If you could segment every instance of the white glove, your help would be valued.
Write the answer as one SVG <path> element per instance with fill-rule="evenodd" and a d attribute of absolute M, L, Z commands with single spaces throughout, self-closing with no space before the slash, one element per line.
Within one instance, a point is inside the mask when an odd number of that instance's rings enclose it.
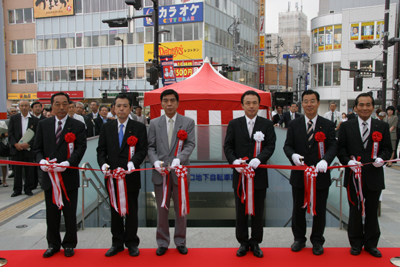
<path fill-rule="evenodd" d="M 304 159 L 304 157 L 298 154 L 294 153 L 292 156 L 292 160 L 296 166 L 303 166 L 304 164 L 304 162 L 302 161 L 300 161 L 300 159 Z"/>
<path fill-rule="evenodd" d="M 68 161 L 64 161 L 56 165 L 58 167 L 54 168 L 54 172 L 63 172 L 67 169 L 65 168 L 70 166 L 70 163 Z"/>
<path fill-rule="evenodd" d="M 320 160 L 316 166 L 316 171 L 318 172 L 322 172 L 326 173 L 328 165 L 326 161 L 324 160 Z"/>
<path fill-rule="evenodd" d="M 258 169 L 257 168 L 260 164 L 261 163 L 259 159 L 257 158 L 253 158 L 249 163 L 248 165 L 254 169 Z"/>
<path fill-rule="evenodd" d="M 237 160 L 233 161 L 233 165 L 238 165 L 242 164 L 242 160 L 236 159 Z M 235 169 L 238 173 L 242 173 L 244 170 L 244 168 L 240 167 L 235 167 Z"/>
<path fill-rule="evenodd" d="M 41 160 L 40 160 L 39 164 L 44 164 L 49 165 L 49 162 L 47 160 L 43 159 Z M 40 166 L 41 170 L 45 172 L 48 172 L 48 166 Z"/>
<path fill-rule="evenodd" d="M 177 158 L 173 159 L 173 160 L 170 167 L 172 169 L 176 169 L 174 168 L 180 165 L 180 159 L 178 158 Z"/>
<path fill-rule="evenodd" d="M 101 169 L 104 175 L 105 174 L 106 175 L 109 170 L 110 166 L 108 164 L 104 163 L 101 168 Z"/>
<path fill-rule="evenodd" d="M 356 161 L 354 160 L 350 160 L 347 165 L 356 165 L 358 166 L 354 166 L 350 167 L 353 172 L 355 172 L 357 167 L 361 165 L 361 162 Z"/>
<path fill-rule="evenodd" d="M 134 165 L 132 161 L 129 161 L 127 164 L 127 169 L 128 167 L 127 174 L 131 174 L 135 169 Z"/>
<path fill-rule="evenodd" d="M 374 163 L 372 163 L 374 167 L 378 168 L 383 166 L 384 164 L 384 162 L 382 158 L 378 157 L 379 158 L 376 158 Z"/>
<path fill-rule="evenodd" d="M 164 167 L 161 168 L 161 161 L 155 161 L 154 164 L 154 166 L 156 170 L 157 171 L 161 174 L 165 173 L 164 172 Z"/>

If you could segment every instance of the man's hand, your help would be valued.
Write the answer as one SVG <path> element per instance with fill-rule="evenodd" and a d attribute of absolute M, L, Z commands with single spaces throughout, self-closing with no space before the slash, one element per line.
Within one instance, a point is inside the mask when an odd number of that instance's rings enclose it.
<path fill-rule="evenodd" d="M 44 164 L 42 165 L 46 164 L 44 165 L 49 165 L 49 162 L 47 160 L 43 159 L 41 160 L 40 160 L 39 164 Z M 41 165 L 40 167 L 42 171 L 47 172 L 48 172 L 48 166 L 43 166 Z"/>
<path fill-rule="evenodd" d="M 157 171 L 161 174 L 165 173 L 164 172 L 164 167 L 161 167 L 161 164 L 164 162 L 160 161 L 155 161 L 154 164 L 154 166 L 156 170 Z"/>
<path fill-rule="evenodd" d="M 294 153 L 292 156 L 292 160 L 296 166 L 303 166 L 304 164 L 305 163 L 301 160 L 305 158 L 304 157 L 298 154 Z"/>
<path fill-rule="evenodd" d="M 172 169 L 176 169 L 174 168 L 180 165 L 180 159 L 178 158 L 177 158 L 173 159 L 173 160 L 170 167 Z"/>
<path fill-rule="evenodd" d="M 101 168 L 102 171 L 105 176 L 109 170 L 110 166 L 108 164 L 104 163 Z"/>
<path fill-rule="evenodd" d="M 21 150 L 26 150 L 31 146 L 27 143 L 24 143 L 20 144 L 20 147 L 23 149 Z"/>
<path fill-rule="evenodd" d="M 14 144 L 15 148 L 19 151 L 22 151 L 23 149 L 21 145 L 17 143 Z"/>
<path fill-rule="evenodd" d="M 261 163 L 259 159 L 257 158 L 253 158 L 249 163 L 248 165 L 254 169 L 258 169 L 257 168 L 260 164 Z"/>
<path fill-rule="evenodd" d="M 328 165 L 326 161 L 325 160 L 321 160 L 321 162 L 320 160 L 316 166 L 316 171 L 318 172 L 322 172 L 326 173 Z"/>
<path fill-rule="evenodd" d="M 242 164 L 242 160 L 238 159 L 237 158 L 234 162 L 233 160 L 233 165 L 240 165 Z M 235 169 L 238 173 L 242 173 L 244 170 L 244 168 L 242 167 L 235 167 Z"/>
<path fill-rule="evenodd" d="M 374 163 L 372 163 L 374 167 L 378 168 L 383 166 L 384 164 L 384 162 L 382 158 L 378 157 L 379 158 L 376 158 Z"/>
<path fill-rule="evenodd" d="M 68 161 L 64 161 L 56 165 L 58 167 L 54 168 L 54 172 L 63 172 L 67 169 L 65 168 L 70 166 L 70 163 Z"/>
<path fill-rule="evenodd" d="M 350 167 L 353 172 L 355 172 L 357 167 L 360 166 L 361 168 L 361 162 L 353 160 L 350 160 L 347 165 L 356 165 L 358 166 L 354 166 Z"/>
<path fill-rule="evenodd" d="M 128 167 L 127 174 L 131 174 L 135 169 L 134 165 L 132 161 L 129 161 L 127 164 L 127 169 Z"/>

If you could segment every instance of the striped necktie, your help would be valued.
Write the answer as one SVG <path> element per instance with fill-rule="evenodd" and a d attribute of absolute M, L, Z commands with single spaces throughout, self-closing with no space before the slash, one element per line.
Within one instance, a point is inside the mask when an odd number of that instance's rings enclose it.
<path fill-rule="evenodd" d="M 58 122 L 58 127 L 56 131 L 56 144 L 58 144 L 61 136 L 62 130 L 62 122 L 60 119 Z"/>
<path fill-rule="evenodd" d="M 364 148 L 368 147 L 367 146 L 369 133 L 369 129 L 368 124 L 367 122 L 363 122 L 362 139 Z"/>
<path fill-rule="evenodd" d="M 312 120 L 309 120 L 308 124 L 307 122 L 308 127 L 307 132 L 307 139 L 309 144 L 311 145 L 313 138 L 314 133 L 313 128 L 313 124 Z"/>

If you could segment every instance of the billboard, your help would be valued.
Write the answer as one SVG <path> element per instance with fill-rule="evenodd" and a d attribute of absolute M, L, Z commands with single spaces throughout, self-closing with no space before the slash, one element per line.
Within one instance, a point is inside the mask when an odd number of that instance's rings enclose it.
<path fill-rule="evenodd" d="M 159 47 L 159 56 L 168 55 L 173 55 L 173 60 L 201 59 L 203 58 L 202 47 L 202 40 L 192 41 L 173 42 L 161 43 Z M 144 44 L 144 61 L 148 61 L 153 59 L 154 44 Z"/>
<path fill-rule="evenodd" d="M 18 100 L 23 99 L 30 100 L 37 99 L 37 94 L 35 93 L 8 93 L 8 97 L 6 97 L 10 100 Z"/>
<path fill-rule="evenodd" d="M 158 16 L 159 20 L 159 25 L 178 24 L 182 23 L 201 22 L 203 21 L 203 2 L 195 2 L 197 3 L 183 4 L 179 5 L 163 6 L 159 7 L 159 12 Z M 153 26 L 153 22 L 151 18 L 144 18 L 144 23 L 143 21 L 144 26 Z M 143 14 L 150 14 L 155 10 L 152 8 L 143 8 Z"/>
<path fill-rule="evenodd" d="M 74 15 L 74 0 L 33 0 L 34 4 L 34 18 L 43 18 L 61 16 Z"/>

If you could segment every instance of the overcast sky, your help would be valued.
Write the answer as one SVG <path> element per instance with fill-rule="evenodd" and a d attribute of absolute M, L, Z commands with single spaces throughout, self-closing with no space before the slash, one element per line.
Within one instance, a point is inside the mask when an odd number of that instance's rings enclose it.
<path fill-rule="evenodd" d="M 281 1 L 273 0 L 265 0 L 266 8 L 266 16 L 265 20 L 266 28 L 266 33 L 278 33 L 278 12 L 286 12 L 288 9 L 288 2 L 291 2 L 291 6 L 290 11 L 296 11 L 295 4 L 298 1 L 299 9 L 300 11 L 301 2 L 302 2 L 303 8 L 303 13 L 307 14 L 308 24 L 308 30 L 310 30 L 310 20 L 318 15 L 319 0 L 290 0 L 292 1 L 285 0 Z"/>

